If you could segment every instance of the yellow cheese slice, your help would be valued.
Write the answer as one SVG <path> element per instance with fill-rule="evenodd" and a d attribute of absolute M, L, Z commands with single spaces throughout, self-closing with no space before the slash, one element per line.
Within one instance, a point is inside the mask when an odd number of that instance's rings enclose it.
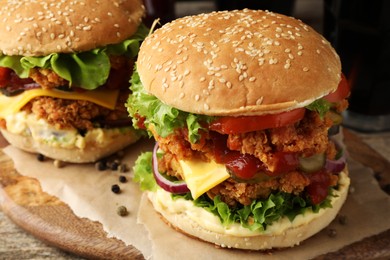
<path fill-rule="evenodd" d="M 36 97 L 45 96 L 57 98 L 67 99 L 74 100 L 82 100 L 89 101 L 101 106 L 105 107 L 109 109 L 114 109 L 115 107 L 119 92 L 119 90 L 113 90 L 101 89 L 89 91 L 77 92 L 72 92 L 62 91 L 55 89 L 31 89 L 33 90 L 24 91 L 23 93 L 10 97 L 0 94 L 0 118 L 4 118 L 5 116 L 17 113 L 25 105 L 31 100 Z"/>
<path fill-rule="evenodd" d="M 180 160 L 179 162 L 182 168 L 185 181 L 187 185 L 191 192 L 193 198 L 196 199 L 204 193 L 222 182 L 229 178 L 230 176 L 226 169 L 225 165 L 212 162 L 192 161 L 188 161 Z"/>

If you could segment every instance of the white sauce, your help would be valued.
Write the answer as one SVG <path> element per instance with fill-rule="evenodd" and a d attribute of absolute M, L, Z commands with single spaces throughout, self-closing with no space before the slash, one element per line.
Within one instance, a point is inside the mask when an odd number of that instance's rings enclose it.
<path fill-rule="evenodd" d="M 46 143 L 54 147 L 71 148 L 77 147 L 82 149 L 92 142 L 96 147 L 101 146 L 103 147 L 112 142 L 118 135 L 122 135 L 124 131 L 132 131 L 132 128 L 121 128 L 105 129 L 97 128 L 89 131 L 83 136 L 75 129 L 68 129 L 64 130 L 56 129 L 50 125 L 43 119 L 39 119 L 33 114 L 29 114 L 24 111 L 11 115 L 10 115 L 5 118 L 7 126 L 7 131 L 12 132 L 10 133 L 26 136 L 31 136 L 36 141 Z"/>
<path fill-rule="evenodd" d="M 226 226 L 222 225 L 218 217 L 200 207 L 194 206 L 193 202 L 180 198 L 173 200 L 171 194 L 159 188 L 158 191 L 149 195 L 156 197 L 154 198 L 157 211 L 166 211 L 172 214 L 179 214 L 184 213 L 195 222 L 209 230 L 217 233 L 245 237 L 272 233 L 272 235 L 280 234 L 284 232 L 288 229 L 300 226 L 312 221 L 313 219 L 321 217 L 326 210 L 322 209 L 317 213 L 308 210 L 304 214 L 298 215 L 295 218 L 292 222 L 286 217 L 283 218 L 271 225 L 267 226 L 267 230 L 263 231 L 253 232 L 237 223 Z M 340 173 L 340 189 L 342 190 L 349 186 L 349 180 L 344 173 Z M 334 197 L 331 198 L 332 204 L 340 198 L 340 191 L 334 189 Z"/>

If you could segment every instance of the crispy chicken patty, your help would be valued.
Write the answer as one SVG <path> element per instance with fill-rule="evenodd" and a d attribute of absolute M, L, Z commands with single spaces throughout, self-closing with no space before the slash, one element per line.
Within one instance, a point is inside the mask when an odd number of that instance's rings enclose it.
<path fill-rule="evenodd" d="M 49 124 L 54 126 L 57 129 L 67 129 L 74 128 L 80 130 L 92 130 L 95 126 L 93 121 L 103 121 L 112 120 L 112 121 L 120 119 L 129 118 L 124 104 L 125 102 L 124 98 L 129 95 L 128 91 L 121 91 L 115 110 L 108 109 L 88 101 L 78 100 L 70 100 L 48 97 L 39 97 L 35 98 L 22 108 L 29 113 L 34 113 L 39 118 L 45 119 Z"/>

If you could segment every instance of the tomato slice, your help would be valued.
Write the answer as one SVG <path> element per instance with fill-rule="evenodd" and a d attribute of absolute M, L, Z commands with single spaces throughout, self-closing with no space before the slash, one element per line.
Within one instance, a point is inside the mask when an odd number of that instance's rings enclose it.
<path fill-rule="evenodd" d="M 8 83 L 6 82 L 8 82 L 10 78 L 10 74 L 12 71 L 11 69 L 4 67 L 0 67 L 0 86 L 2 86 L 6 84 Z"/>
<path fill-rule="evenodd" d="M 209 129 L 224 134 L 236 134 L 249 132 L 256 131 L 284 126 L 300 121 L 304 116 L 305 112 L 305 108 L 300 108 L 289 111 L 276 114 L 269 114 L 265 115 L 257 116 L 221 117 L 212 122 L 209 126 Z"/>
<path fill-rule="evenodd" d="M 331 93 L 324 97 L 324 99 L 328 101 L 333 103 L 338 102 L 346 98 L 347 98 L 350 93 L 350 86 L 344 74 L 342 72 L 341 76 L 341 80 L 338 87 L 335 92 Z"/>

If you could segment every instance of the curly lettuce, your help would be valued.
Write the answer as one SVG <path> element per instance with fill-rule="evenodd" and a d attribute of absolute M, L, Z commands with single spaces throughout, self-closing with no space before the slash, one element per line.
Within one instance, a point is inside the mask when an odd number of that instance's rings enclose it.
<path fill-rule="evenodd" d="M 252 231 L 262 231 L 266 230 L 267 226 L 280 219 L 286 216 L 291 222 L 298 215 L 303 213 L 309 209 L 316 213 L 322 208 L 331 208 L 332 189 L 330 189 L 329 195 L 324 201 L 317 205 L 313 205 L 308 197 L 295 195 L 290 193 L 278 192 L 272 193 L 267 199 L 255 200 L 249 205 L 239 205 L 235 207 L 230 207 L 217 196 L 212 200 L 206 195 L 202 195 L 194 201 L 190 193 L 182 194 L 172 194 L 173 199 L 184 199 L 193 201 L 194 205 L 205 209 L 218 217 L 223 225 L 228 225 L 234 223 L 239 223 L 244 227 Z M 138 182 L 142 191 L 155 191 L 159 188 L 154 178 L 152 171 L 152 152 L 145 152 L 138 157 L 133 168 L 134 174 L 133 181 Z"/>
<path fill-rule="evenodd" d="M 140 44 L 149 33 L 149 29 L 142 23 L 135 34 L 128 39 L 120 43 L 110 45 L 100 48 L 96 48 L 89 51 L 74 53 L 54 53 L 44 56 L 12 56 L 0 55 L 0 66 L 13 69 L 18 76 L 22 78 L 28 78 L 30 69 L 38 67 L 38 68 L 51 69 L 61 77 L 69 81 L 70 86 L 75 86 L 89 90 L 95 89 L 102 85 L 107 81 L 111 69 L 109 55 L 124 55 L 130 58 L 135 57 L 138 53 Z"/>
<path fill-rule="evenodd" d="M 132 93 L 129 97 L 126 106 L 129 113 L 132 118 L 134 127 L 135 126 L 139 125 L 140 118 L 146 119 L 143 123 L 147 126 L 151 123 L 155 130 L 160 136 L 165 137 L 173 133 L 175 129 L 186 127 L 187 128 L 190 142 L 195 143 L 200 139 L 200 130 L 207 131 L 201 124 L 211 122 L 212 117 L 203 115 L 198 115 L 182 111 L 165 104 L 156 97 L 147 93 L 141 82 L 138 72 L 135 70 L 131 79 L 131 87 Z"/>
<path fill-rule="evenodd" d="M 306 106 L 306 109 L 319 113 L 321 119 L 323 119 L 325 115 L 333 106 L 334 105 L 330 102 L 326 100 L 321 98 L 321 99 L 316 100 L 310 104 Z"/>

